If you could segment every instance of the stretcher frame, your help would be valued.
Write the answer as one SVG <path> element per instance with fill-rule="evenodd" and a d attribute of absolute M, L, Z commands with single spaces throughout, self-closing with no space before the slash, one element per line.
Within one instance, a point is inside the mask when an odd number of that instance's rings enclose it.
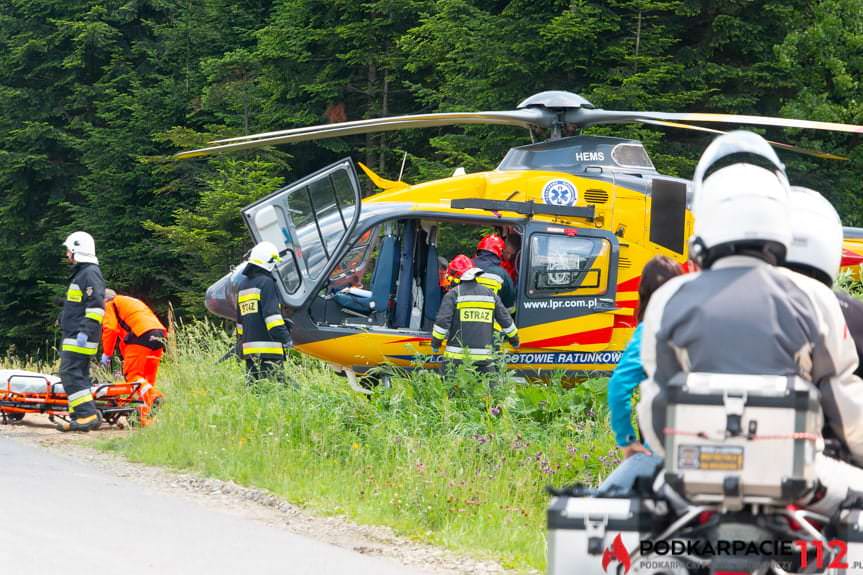
<path fill-rule="evenodd" d="M 56 384 L 47 376 L 40 374 L 16 374 L 16 377 L 39 379 L 45 382 L 45 392 L 21 392 L 11 390 L 11 385 L 7 382 L 0 382 L 0 424 L 9 424 L 21 420 L 27 414 L 38 414 L 47 415 L 52 423 L 57 419 L 69 422 L 68 400 L 66 393 L 56 393 L 52 390 Z M 142 415 L 148 406 L 146 402 L 141 399 L 140 392 L 148 383 L 143 380 L 132 382 L 110 383 L 100 383 L 90 387 L 97 409 L 101 412 L 103 421 L 111 426 L 125 427 L 121 419 L 125 417 L 128 423 L 130 417 L 136 417 L 138 422 L 144 421 Z M 155 408 L 161 397 L 160 393 L 151 408 Z"/>

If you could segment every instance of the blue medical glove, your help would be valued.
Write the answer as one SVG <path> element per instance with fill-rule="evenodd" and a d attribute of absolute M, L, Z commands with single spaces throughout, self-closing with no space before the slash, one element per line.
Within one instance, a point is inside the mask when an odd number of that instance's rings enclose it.
<path fill-rule="evenodd" d="M 88 342 L 88 337 L 86 333 L 84 332 L 80 332 L 77 334 L 76 341 L 76 345 L 79 347 L 85 347 Z"/>
<path fill-rule="evenodd" d="M 106 354 L 102 354 L 100 363 L 102 367 L 108 368 L 111 364 L 111 356 L 110 356 Z"/>

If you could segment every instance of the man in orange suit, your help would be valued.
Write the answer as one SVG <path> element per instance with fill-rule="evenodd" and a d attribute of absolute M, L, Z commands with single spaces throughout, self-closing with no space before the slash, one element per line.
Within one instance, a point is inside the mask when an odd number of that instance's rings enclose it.
<path fill-rule="evenodd" d="M 166 330 L 155 314 L 144 302 L 132 297 L 118 294 L 113 289 L 105 289 L 105 315 L 103 323 L 102 345 L 103 349 L 102 365 L 108 367 L 119 342 L 123 361 L 123 372 L 126 382 L 131 383 L 142 380 L 146 381 L 141 390 L 140 395 L 149 406 L 161 394 L 154 388 L 159 367 L 166 341 Z"/>

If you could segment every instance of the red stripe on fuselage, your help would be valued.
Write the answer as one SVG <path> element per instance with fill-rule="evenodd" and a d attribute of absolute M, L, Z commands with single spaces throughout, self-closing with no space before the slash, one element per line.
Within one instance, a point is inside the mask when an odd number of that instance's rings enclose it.
<path fill-rule="evenodd" d="M 636 276 L 617 285 L 617 291 L 620 292 L 636 291 L 639 289 L 641 278 L 641 276 Z"/>
<path fill-rule="evenodd" d="M 541 340 L 537 340 L 523 343 L 523 347 L 535 348 L 556 347 L 564 347 L 575 344 L 585 345 L 602 343 L 606 343 L 610 341 L 613 333 L 613 327 L 607 327 L 594 330 L 560 336 Z"/>

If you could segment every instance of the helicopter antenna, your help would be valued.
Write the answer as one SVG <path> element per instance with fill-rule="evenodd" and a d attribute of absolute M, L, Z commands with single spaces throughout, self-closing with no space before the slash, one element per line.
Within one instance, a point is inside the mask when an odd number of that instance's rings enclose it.
<path fill-rule="evenodd" d="M 402 181 L 403 174 L 405 166 L 408 153 L 405 150 L 403 157 L 399 174 L 398 181 Z"/>

